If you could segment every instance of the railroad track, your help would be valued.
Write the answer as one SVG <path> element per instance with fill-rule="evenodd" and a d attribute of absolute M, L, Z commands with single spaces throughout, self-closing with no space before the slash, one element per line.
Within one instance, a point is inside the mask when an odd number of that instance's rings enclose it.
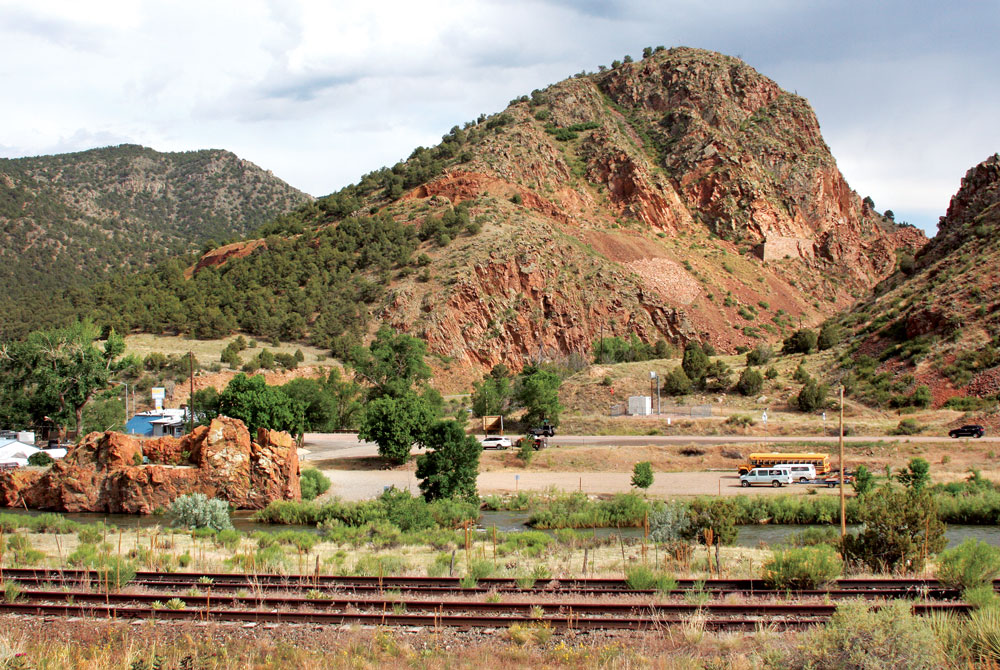
<path fill-rule="evenodd" d="M 462 588 L 454 578 L 374 577 L 314 575 L 261 575 L 140 572 L 127 586 L 128 593 L 110 592 L 99 573 L 85 570 L 5 569 L 0 579 L 16 581 L 23 590 L 15 603 L 0 603 L 0 613 L 55 617 L 93 617 L 337 625 L 352 624 L 447 628 L 502 628 L 518 623 L 542 623 L 554 628 L 654 630 L 695 620 L 707 629 L 801 628 L 827 620 L 837 608 L 828 598 L 852 597 L 914 599 L 913 610 L 920 615 L 935 612 L 968 613 L 968 604 L 950 601 L 959 595 L 932 580 L 844 579 L 825 591 L 797 591 L 794 595 L 814 602 L 787 602 L 788 593 L 771 590 L 760 580 L 678 580 L 678 590 L 667 594 L 631 589 L 623 579 L 575 579 L 545 582 L 522 589 L 510 578 L 484 578 L 476 588 Z M 733 595 L 751 597 L 746 603 L 722 602 L 716 598 Z M 695 599 L 682 596 L 700 592 L 708 599 Z M 572 600 L 584 596 L 604 596 L 599 600 Z M 504 603 L 502 595 L 517 593 L 517 597 Z"/>
<path fill-rule="evenodd" d="M 331 625 L 358 624 L 471 628 L 503 628 L 516 623 L 549 625 L 554 628 L 651 630 L 695 620 L 711 629 L 752 629 L 757 627 L 798 628 L 822 622 L 831 617 L 837 606 L 825 603 L 799 604 L 765 602 L 753 603 L 713 603 L 697 604 L 674 602 L 618 603 L 526 601 L 505 603 L 462 600 L 381 599 L 377 600 L 308 598 L 160 593 L 100 593 L 89 591 L 24 591 L 17 602 L 0 605 L 0 612 L 50 617 L 88 617 L 326 624 Z M 971 607 L 964 603 L 913 603 L 913 611 L 918 614 L 941 612 L 966 614 Z"/>

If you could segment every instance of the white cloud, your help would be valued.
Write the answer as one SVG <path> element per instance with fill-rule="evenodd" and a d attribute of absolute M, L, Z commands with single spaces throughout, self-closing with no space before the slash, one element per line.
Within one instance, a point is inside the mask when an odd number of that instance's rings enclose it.
<path fill-rule="evenodd" d="M 978 36 L 995 33 L 999 23 L 993 3 L 845 2 L 739 1 L 709 5 L 693 0 L 600 2 L 588 0 L 448 0 L 428 4 L 388 0 L 375 4 L 300 0 L 205 0 L 196 4 L 152 0 L 30 3 L 25 0 L 0 0 L 0 73 L 6 82 L 1 96 L 0 153 L 10 156 L 78 150 L 106 143 L 135 142 L 163 150 L 228 148 L 301 188 L 319 196 L 358 179 L 363 173 L 405 157 L 417 145 L 432 145 L 453 125 L 503 108 L 509 99 L 628 54 L 638 57 L 643 46 L 686 44 L 738 55 L 788 89 L 811 98 L 827 139 L 853 188 L 931 228 L 967 168 L 1000 148 L 996 119 L 1000 110 L 996 42 Z"/>

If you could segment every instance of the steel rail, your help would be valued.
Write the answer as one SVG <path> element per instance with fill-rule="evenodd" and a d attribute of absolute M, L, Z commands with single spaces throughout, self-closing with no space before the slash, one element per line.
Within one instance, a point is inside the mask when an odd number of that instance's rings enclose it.
<path fill-rule="evenodd" d="M 397 576 L 373 577 L 340 575 L 306 574 L 288 575 L 264 573 L 251 575 L 236 573 L 199 573 L 138 571 L 135 580 L 145 583 L 164 582 L 181 582 L 196 585 L 203 580 L 211 580 L 214 585 L 262 586 L 275 584 L 283 586 L 303 585 L 312 587 L 327 586 L 377 586 L 381 588 L 398 588 L 407 587 L 461 589 L 459 578 L 403 577 Z M 907 590 L 946 589 L 941 583 L 934 579 L 888 578 L 847 578 L 834 581 L 837 591 L 885 589 Z M 677 584 L 680 590 L 696 589 L 708 591 L 737 592 L 766 592 L 774 590 L 762 579 L 717 579 L 707 580 L 677 579 Z M 608 591 L 633 591 L 625 579 L 585 578 L 537 580 L 535 587 L 552 590 L 575 589 L 602 589 Z M 20 569 L 4 568 L 0 576 L 16 579 L 35 578 L 41 580 L 51 579 L 99 581 L 100 575 L 97 571 L 73 569 L 69 570 L 24 568 Z M 478 580 L 480 587 L 486 590 L 517 587 L 518 578 L 488 577 Z M 1000 580 L 995 580 L 994 589 L 1000 587 Z"/>
<path fill-rule="evenodd" d="M 687 615 L 707 612 L 715 615 L 829 617 L 836 611 L 836 605 L 824 603 L 711 603 L 641 602 L 637 603 L 561 602 L 531 601 L 500 603 L 463 600 L 442 600 L 386 599 L 374 600 L 248 596 L 234 597 L 229 595 L 156 593 L 100 593 L 89 591 L 25 591 L 20 595 L 27 600 L 72 603 L 83 602 L 112 604 L 161 602 L 171 597 L 189 606 L 206 607 L 228 603 L 233 607 L 254 606 L 277 610 L 311 608 L 328 610 L 365 609 L 433 611 L 446 612 L 477 612 L 521 614 L 543 613 L 612 614 L 637 613 Z M 971 606 L 965 603 L 913 603 L 913 611 L 920 614 L 935 612 L 968 613 Z M 877 603 L 872 606 L 877 608 L 882 605 Z"/>
<path fill-rule="evenodd" d="M 680 588 L 666 591 L 650 589 L 594 589 L 567 587 L 551 588 L 541 585 L 525 588 L 514 586 L 485 587 L 399 586 L 391 584 L 376 585 L 293 583 L 258 583 L 251 581 L 214 583 L 204 583 L 188 580 L 174 581 L 148 580 L 135 578 L 127 585 L 180 590 L 191 588 L 210 589 L 217 592 L 302 592 L 316 590 L 332 594 L 354 593 L 383 594 L 387 591 L 440 595 L 462 593 L 467 595 L 488 593 L 605 596 L 681 596 L 695 591 L 715 598 L 733 595 L 784 597 L 790 594 L 800 597 L 828 597 L 836 599 L 863 598 L 868 599 L 891 598 L 928 598 L 938 600 L 953 600 L 962 596 L 959 589 L 930 588 L 924 589 L 901 588 L 897 589 L 775 589 L 771 588 L 741 589 L 714 588 L 697 590 Z M 36 587 L 78 587 L 85 584 L 100 588 L 102 580 L 89 578 L 63 579 L 56 577 L 21 577 L 14 580 L 23 585 L 32 585 Z"/>
<path fill-rule="evenodd" d="M 610 617 L 577 616 L 571 613 L 535 618 L 460 614 L 454 615 L 441 612 L 414 614 L 391 611 L 376 613 L 349 613 L 345 612 L 206 609 L 156 609 L 149 607 L 126 607 L 109 605 L 8 603 L 0 606 L 0 612 L 43 617 L 85 617 L 160 620 L 189 620 L 227 622 L 302 623 L 332 625 L 357 624 L 383 626 L 400 626 L 440 628 L 501 628 L 516 624 L 539 624 L 558 629 L 594 630 L 623 629 L 645 631 L 662 630 L 668 626 L 690 624 L 691 618 L 669 618 L 656 616 Z M 763 628 L 783 629 L 809 627 L 822 621 L 817 619 L 705 619 L 697 620 L 697 624 L 709 630 L 741 630 Z"/>

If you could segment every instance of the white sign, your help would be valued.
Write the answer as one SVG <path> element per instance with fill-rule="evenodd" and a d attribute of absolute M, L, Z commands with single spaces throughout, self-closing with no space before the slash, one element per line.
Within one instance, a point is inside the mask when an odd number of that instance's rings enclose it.
<path fill-rule="evenodd" d="M 767 412 L 765 411 L 763 412 L 762 413 L 762 420 L 766 425 L 767 421 Z"/>
<path fill-rule="evenodd" d="M 165 387 L 153 387 L 151 390 L 151 395 L 153 400 L 157 400 L 157 399 L 161 400 L 165 399 Z"/>

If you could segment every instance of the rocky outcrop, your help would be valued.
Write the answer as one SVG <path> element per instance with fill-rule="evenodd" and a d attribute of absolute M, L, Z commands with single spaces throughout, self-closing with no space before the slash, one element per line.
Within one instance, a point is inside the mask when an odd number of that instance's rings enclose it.
<path fill-rule="evenodd" d="M 208 426 L 201 426 L 182 438 L 162 438 L 147 440 L 112 432 L 89 434 L 66 457 L 46 470 L 30 468 L 0 473 L 0 505 L 73 512 L 94 512 L 148 514 L 159 508 L 165 508 L 178 496 L 195 492 L 223 499 L 240 509 L 260 509 L 273 500 L 300 500 L 298 457 L 294 441 L 287 433 L 259 430 L 254 442 L 241 421 L 219 416 Z"/>

